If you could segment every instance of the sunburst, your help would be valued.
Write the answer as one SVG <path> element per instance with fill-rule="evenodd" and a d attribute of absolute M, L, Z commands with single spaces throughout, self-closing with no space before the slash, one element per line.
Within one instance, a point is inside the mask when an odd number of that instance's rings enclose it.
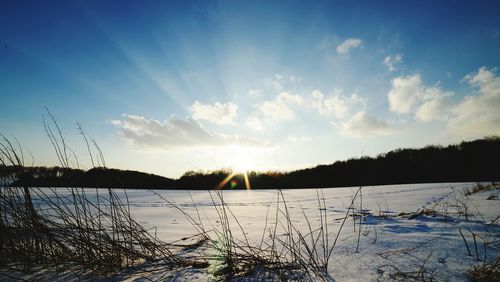
<path fill-rule="evenodd" d="M 249 171 L 257 171 L 256 158 L 256 152 L 251 149 L 242 147 L 239 147 L 232 151 L 232 166 L 233 172 L 229 174 L 226 178 L 217 185 L 216 189 L 221 189 L 238 175 L 243 175 L 245 187 L 247 190 L 251 190 L 251 185 L 250 180 L 248 174 Z"/>
<path fill-rule="evenodd" d="M 218 190 L 222 189 L 225 185 L 235 177 L 238 173 L 235 171 L 231 173 L 226 177 L 226 178 L 217 185 L 215 189 Z M 244 178 L 245 186 L 246 190 L 251 190 L 251 186 L 247 171 L 246 171 L 242 173 Z"/>

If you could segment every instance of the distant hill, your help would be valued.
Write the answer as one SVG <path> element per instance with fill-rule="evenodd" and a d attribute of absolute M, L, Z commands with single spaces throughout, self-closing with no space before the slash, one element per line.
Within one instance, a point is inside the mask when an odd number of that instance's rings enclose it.
<path fill-rule="evenodd" d="M 288 172 L 249 172 L 248 177 L 252 189 L 275 188 L 308 188 L 418 183 L 445 182 L 462 182 L 493 181 L 500 180 L 500 137 L 490 137 L 482 139 L 446 146 L 429 146 L 418 149 L 398 149 L 373 157 L 367 157 L 355 158 L 344 161 L 338 161 L 329 165 L 320 165 L 315 167 Z M 156 175 L 134 171 L 104 168 L 94 168 L 87 171 L 75 169 L 56 167 L 0 167 L 0 175 L 17 171 L 18 179 L 12 186 L 75 187 L 143 188 L 170 189 L 213 189 L 231 174 L 231 171 L 224 170 L 207 173 L 197 172 L 188 172 L 178 179 L 171 179 Z M 244 175 L 236 174 L 222 188 L 227 189 L 245 189 Z"/>

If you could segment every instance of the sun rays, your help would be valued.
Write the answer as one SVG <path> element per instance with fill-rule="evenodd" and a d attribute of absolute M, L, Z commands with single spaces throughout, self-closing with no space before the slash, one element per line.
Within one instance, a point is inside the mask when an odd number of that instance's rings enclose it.
<path fill-rule="evenodd" d="M 255 153 L 248 149 L 244 148 L 237 148 L 233 155 L 232 166 L 232 172 L 222 181 L 217 185 L 216 189 L 219 190 L 223 188 L 230 182 L 231 189 L 237 188 L 238 184 L 238 179 L 235 178 L 242 174 L 244 183 L 246 190 L 251 190 L 251 185 L 250 180 L 248 175 L 248 171 L 253 171 L 257 170 L 257 166 L 255 157 Z"/>
<path fill-rule="evenodd" d="M 238 172 L 234 171 L 233 171 L 222 181 L 217 185 L 215 189 L 217 190 L 221 190 L 222 189 L 230 182 L 230 188 L 233 189 L 237 188 L 238 184 L 239 184 L 237 179 L 233 179 L 237 176 L 238 176 Z M 245 187 L 246 190 L 251 190 L 251 184 L 248 176 L 248 172 L 246 171 L 240 173 L 243 175 Z"/>

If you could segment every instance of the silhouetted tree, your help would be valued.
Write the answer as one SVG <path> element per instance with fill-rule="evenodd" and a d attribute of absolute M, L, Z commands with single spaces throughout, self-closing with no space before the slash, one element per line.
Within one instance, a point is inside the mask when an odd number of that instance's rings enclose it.
<path fill-rule="evenodd" d="M 315 167 L 288 172 L 247 172 L 252 189 L 281 188 L 309 188 L 416 183 L 482 181 L 500 181 L 500 137 L 493 136 L 482 139 L 446 146 L 428 146 L 418 149 L 397 149 L 377 156 L 373 158 L 367 156 L 340 161 L 327 165 L 320 165 Z M 214 189 L 230 175 L 231 179 L 221 189 L 246 189 L 244 174 L 235 174 L 227 169 L 210 172 L 196 171 L 188 171 L 183 176 L 176 180 L 156 175 L 134 171 L 104 168 L 100 167 L 91 169 L 87 171 L 76 169 L 57 167 L 27 167 L 19 168 L 0 166 L 0 177 L 7 175 L 16 169 L 22 171 L 18 180 L 11 185 L 17 186 L 86 187 L 175 189 Z"/>

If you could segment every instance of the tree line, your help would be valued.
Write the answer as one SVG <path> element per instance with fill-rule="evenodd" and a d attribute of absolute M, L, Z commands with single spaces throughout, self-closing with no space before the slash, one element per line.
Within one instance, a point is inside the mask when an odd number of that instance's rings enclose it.
<path fill-rule="evenodd" d="M 438 146 L 432 145 L 416 149 L 398 149 L 372 157 L 366 156 L 314 167 L 287 172 L 248 172 L 247 176 L 252 189 L 281 188 L 315 188 L 353 186 L 422 183 L 495 181 L 500 180 L 500 137 L 489 137 L 447 146 Z M 226 180 L 229 180 L 220 188 L 227 189 L 246 189 L 244 173 L 233 173 L 230 169 L 207 172 L 188 171 L 177 180 L 143 172 L 98 167 L 87 170 L 57 167 L 22 167 L 0 166 L 0 176 L 16 172 L 17 181 L 3 185 L 20 186 L 53 187 L 83 187 L 169 189 L 214 189 Z"/>

